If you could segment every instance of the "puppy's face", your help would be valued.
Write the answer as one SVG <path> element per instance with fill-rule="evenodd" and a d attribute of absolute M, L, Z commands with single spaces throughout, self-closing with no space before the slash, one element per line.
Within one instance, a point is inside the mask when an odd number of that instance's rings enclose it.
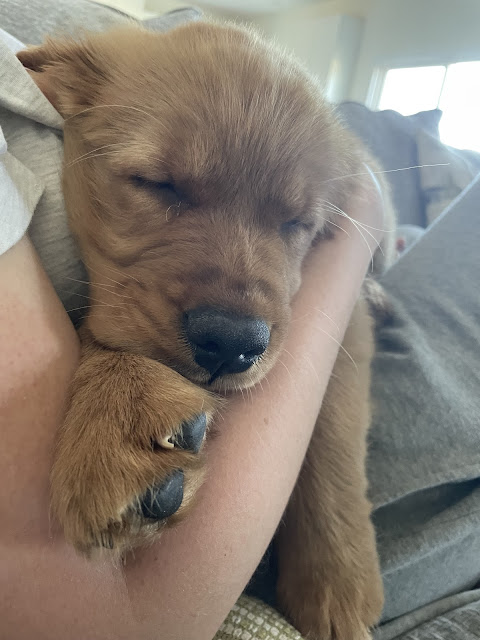
<path fill-rule="evenodd" d="M 342 151 L 345 135 L 322 101 L 318 89 L 302 68 L 249 32 L 234 27 L 195 23 L 162 35 L 131 28 L 91 37 L 82 44 L 48 42 L 42 47 L 21 52 L 18 56 L 65 119 L 65 155 L 64 192 L 72 228 L 78 239 L 91 280 L 91 311 L 86 322 L 98 341 L 113 348 L 124 348 L 160 360 L 194 381 L 218 389 L 245 387 L 257 382 L 274 363 L 287 328 L 291 298 L 299 286 L 301 264 L 314 239 L 326 234 L 328 217 L 324 204 L 337 198 L 335 177 L 352 173 L 353 158 Z"/>

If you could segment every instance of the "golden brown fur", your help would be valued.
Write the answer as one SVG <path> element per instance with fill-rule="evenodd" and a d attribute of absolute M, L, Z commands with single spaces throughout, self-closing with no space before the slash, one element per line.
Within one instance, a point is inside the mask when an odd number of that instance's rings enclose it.
<path fill-rule="evenodd" d="M 199 22 L 159 35 L 134 27 L 86 37 L 81 43 L 51 40 L 18 56 L 65 119 L 64 193 L 72 229 L 78 239 L 91 282 L 91 310 L 81 331 L 83 357 L 73 384 L 70 407 L 60 435 L 52 475 L 52 505 L 69 541 L 85 553 L 102 544 L 120 552 L 153 538 L 163 525 L 143 520 L 133 508 L 142 493 L 178 467 L 186 470 L 185 500 L 179 512 L 165 523 L 174 524 L 186 511 L 202 478 L 202 455 L 150 446 L 177 431 L 182 422 L 205 410 L 210 418 L 219 403 L 213 392 L 247 387 L 259 381 L 276 361 L 288 323 L 290 300 L 299 286 L 301 262 L 314 240 L 325 241 L 336 229 L 331 203 L 342 209 L 365 170 L 364 161 L 372 162 L 357 141 L 343 129 L 323 100 L 316 83 L 299 64 L 243 28 Z M 340 352 L 307 457 L 278 536 L 280 555 L 279 602 L 296 626 L 311 639 L 357 640 L 369 637 L 368 629 L 378 620 L 383 599 L 367 494 L 364 465 L 366 432 L 369 424 L 369 368 L 373 350 L 372 327 L 365 301 L 359 300 L 344 345 L 358 363 L 359 375 Z M 202 304 L 266 319 L 272 337 L 260 361 L 243 373 L 224 375 L 208 386 L 208 374 L 194 361 L 182 331 L 182 313 Z"/>

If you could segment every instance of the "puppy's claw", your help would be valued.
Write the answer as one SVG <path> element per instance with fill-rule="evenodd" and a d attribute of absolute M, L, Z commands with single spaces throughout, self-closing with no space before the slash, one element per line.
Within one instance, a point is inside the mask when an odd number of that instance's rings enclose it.
<path fill-rule="evenodd" d="M 183 500 L 184 478 L 184 471 L 179 469 L 171 474 L 161 485 L 149 488 L 140 500 L 140 506 L 141 512 L 144 518 L 154 520 L 162 520 L 167 518 L 174 514 L 180 507 Z"/>
<path fill-rule="evenodd" d="M 171 437 L 173 436 L 167 436 L 157 441 L 158 446 L 165 449 L 173 449 L 175 445 L 173 441 L 172 443 Z"/>

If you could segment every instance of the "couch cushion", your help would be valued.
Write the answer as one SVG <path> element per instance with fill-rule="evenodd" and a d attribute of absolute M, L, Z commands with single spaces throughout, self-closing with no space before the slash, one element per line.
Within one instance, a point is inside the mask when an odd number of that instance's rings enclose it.
<path fill-rule="evenodd" d="M 361 104 L 348 101 L 337 106 L 337 113 L 346 125 L 365 143 L 387 171 L 420 165 L 418 160 L 416 136 L 419 130 L 426 130 L 432 135 L 438 137 L 438 126 L 442 113 L 438 110 L 423 112 L 406 117 L 392 110 L 374 112 Z M 385 174 L 392 188 L 392 194 L 399 224 L 412 224 L 423 227 L 427 224 L 418 169 L 410 169 Z"/>

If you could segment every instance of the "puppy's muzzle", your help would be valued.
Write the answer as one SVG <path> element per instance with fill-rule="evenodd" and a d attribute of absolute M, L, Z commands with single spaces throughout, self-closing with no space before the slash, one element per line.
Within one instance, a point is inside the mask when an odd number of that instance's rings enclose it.
<path fill-rule="evenodd" d="M 253 365 L 265 351 L 268 346 L 270 338 L 270 332 L 266 323 L 261 319 L 243 316 L 207 307 L 193 309 L 184 315 L 184 328 L 193 352 L 195 362 L 209 372 L 211 376 L 210 383 L 220 376 L 245 371 Z"/>

